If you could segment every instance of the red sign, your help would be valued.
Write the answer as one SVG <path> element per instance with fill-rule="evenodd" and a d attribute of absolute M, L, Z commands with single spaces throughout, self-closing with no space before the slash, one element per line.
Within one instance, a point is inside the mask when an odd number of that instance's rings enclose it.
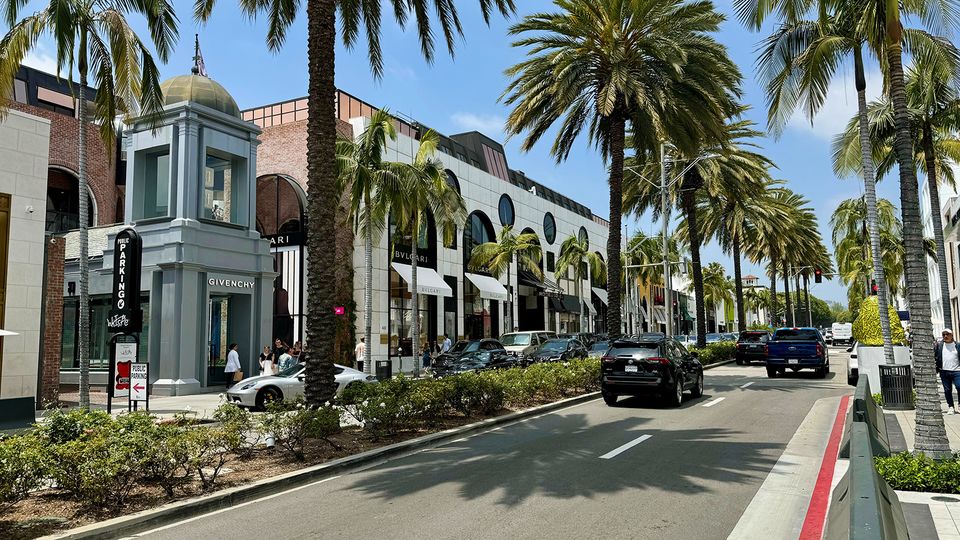
<path fill-rule="evenodd" d="M 347 309 L 343 306 L 337 306 L 335 307 L 334 308 L 334 314 L 340 316 L 345 315 Z"/>

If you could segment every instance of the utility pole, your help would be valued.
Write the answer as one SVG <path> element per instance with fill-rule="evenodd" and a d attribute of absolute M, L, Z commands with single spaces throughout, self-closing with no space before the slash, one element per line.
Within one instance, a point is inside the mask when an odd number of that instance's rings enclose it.
<path fill-rule="evenodd" d="M 667 176 L 666 169 L 667 165 L 666 152 L 666 146 L 665 142 L 661 142 L 660 148 L 661 158 L 661 185 L 662 239 L 664 286 L 665 290 L 664 299 L 667 318 L 666 336 L 673 336 L 672 290 L 670 270 L 669 255 L 668 224 L 669 226 L 669 208 L 667 204 Z"/>

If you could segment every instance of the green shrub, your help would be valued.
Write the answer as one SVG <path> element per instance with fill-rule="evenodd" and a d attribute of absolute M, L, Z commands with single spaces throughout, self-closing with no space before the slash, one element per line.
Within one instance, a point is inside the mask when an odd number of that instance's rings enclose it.
<path fill-rule="evenodd" d="M 495 413 L 503 408 L 505 401 L 505 393 L 497 375 L 489 371 L 479 373 L 465 373 L 450 379 L 449 383 L 448 401 L 451 408 L 465 415 L 476 413 L 487 415 Z"/>
<path fill-rule="evenodd" d="M 853 324 L 852 331 L 853 338 L 864 346 L 883 346 L 883 340 L 879 315 L 878 296 L 869 296 L 861 302 L 858 315 Z M 899 318 L 896 311 L 892 305 L 888 305 L 891 335 L 891 339 L 894 345 L 903 345 L 905 341 L 905 332 L 902 326 L 898 324 Z"/>
<path fill-rule="evenodd" d="M 92 432 L 73 440 L 49 448 L 50 475 L 58 486 L 68 491 L 77 499 L 90 506 L 119 506 L 124 504 L 130 492 L 141 477 L 147 450 L 142 444 L 145 436 L 125 437 L 106 429 Z"/>
<path fill-rule="evenodd" d="M 191 447 L 188 443 L 188 428 L 174 424 L 167 423 L 155 425 L 153 443 L 146 453 L 143 465 L 143 475 L 146 480 L 156 482 L 165 492 L 170 497 L 174 496 L 174 490 L 191 476 L 193 472 L 190 453 Z"/>
<path fill-rule="evenodd" d="M 307 438 L 324 440 L 331 444 L 330 437 L 341 431 L 341 410 L 328 406 L 312 409 L 306 406 L 305 402 L 301 396 L 294 402 L 280 402 L 268 404 L 266 413 L 260 416 L 260 432 L 272 434 L 278 446 L 292 454 L 299 461 L 305 460 L 304 443 Z"/>
<path fill-rule="evenodd" d="M 30 491 L 40 487 L 45 477 L 46 471 L 46 458 L 45 445 L 40 438 L 32 434 L 28 434 L 0 439 L 0 509 L 5 505 L 11 505 L 25 498 Z"/>
<path fill-rule="evenodd" d="M 224 432 L 225 441 L 232 452 L 245 459 L 251 456 L 263 437 L 259 430 L 255 430 L 253 417 L 249 411 L 233 404 L 225 403 L 216 408 L 212 418 L 219 423 Z"/>
<path fill-rule="evenodd" d="M 923 454 L 915 454 L 906 452 L 887 457 L 879 457 L 874 459 L 878 473 L 896 490 L 960 494 L 960 462 L 955 455 L 952 459 L 940 460 L 935 460 Z"/>
<path fill-rule="evenodd" d="M 186 430 L 183 435 L 182 440 L 187 452 L 187 462 L 191 471 L 197 475 L 204 490 L 212 488 L 219 476 L 222 469 L 229 460 L 230 448 L 229 432 L 221 427 L 210 427 L 208 428 L 195 428 Z"/>
<path fill-rule="evenodd" d="M 93 410 L 75 409 L 67 410 L 57 409 L 47 416 L 42 424 L 38 425 L 37 433 L 49 444 L 60 444 L 75 440 L 87 433 L 113 424 L 114 420 L 107 412 L 100 410 Z"/>

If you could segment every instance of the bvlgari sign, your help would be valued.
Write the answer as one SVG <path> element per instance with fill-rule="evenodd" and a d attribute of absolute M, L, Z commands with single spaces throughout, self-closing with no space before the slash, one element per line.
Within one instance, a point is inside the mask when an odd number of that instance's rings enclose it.
<path fill-rule="evenodd" d="M 119 232 L 115 238 L 114 251 L 112 302 L 107 321 L 107 327 L 110 332 L 119 333 L 141 332 L 142 326 L 142 315 L 140 303 L 140 284 L 142 243 L 139 235 L 132 227 Z"/>

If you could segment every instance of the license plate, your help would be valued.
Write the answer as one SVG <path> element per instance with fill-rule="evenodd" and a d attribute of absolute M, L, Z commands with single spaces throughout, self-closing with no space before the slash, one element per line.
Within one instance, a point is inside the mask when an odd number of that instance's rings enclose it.
<path fill-rule="evenodd" d="M 799 360 L 797 359 L 788 359 L 788 364 L 799 364 Z"/>
<path fill-rule="evenodd" d="M 625 366 L 625 372 L 630 373 L 637 373 L 638 371 L 638 366 L 632 365 L 629 365 Z"/>

